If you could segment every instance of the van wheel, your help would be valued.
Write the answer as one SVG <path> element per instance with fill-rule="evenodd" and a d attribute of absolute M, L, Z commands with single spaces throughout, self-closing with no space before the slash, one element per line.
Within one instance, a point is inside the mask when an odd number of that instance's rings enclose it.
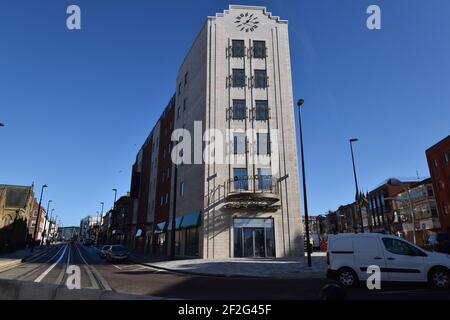
<path fill-rule="evenodd" d="M 358 281 L 358 278 L 356 274 L 352 269 L 348 268 L 343 268 L 338 271 L 338 280 L 341 285 L 348 288 L 348 287 L 352 287 L 356 285 Z"/>
<path fill-rule="evenodd" d="M 430 271 L 429 278 L 430 284 L 434 287 L 438 289 L 448 289 L 450 286 L 450 275 L 449 270 L 448 270 L 444 268 L 436 268 Z"/>

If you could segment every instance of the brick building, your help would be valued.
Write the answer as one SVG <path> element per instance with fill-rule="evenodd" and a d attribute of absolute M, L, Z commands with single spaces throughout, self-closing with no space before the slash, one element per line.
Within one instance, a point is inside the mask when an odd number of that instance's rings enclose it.
<path fill-rule="evenodd" d="M 436 199 L 441 225 L 442 226 L 441 230 L 444 232 L 450 231 L 450 136 L 448 136 L 433 146 L 426 150 L 426 155 Z"/>

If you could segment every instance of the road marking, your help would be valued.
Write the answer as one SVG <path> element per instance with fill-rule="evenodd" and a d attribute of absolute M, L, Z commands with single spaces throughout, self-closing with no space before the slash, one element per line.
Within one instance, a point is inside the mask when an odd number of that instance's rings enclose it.
<path fill-rule="evenodd" d="M 64 250 L 63 252 L 56 262 L 52 265 L 46 270 L 37 278 L 33 281 L 38 283 L 42 281 L 53 268 L 61 261 L 64 256 L 67 249 L 68 245 L 63 246 Z M 56 256 L 58 255 L 62 248 L 58 252 Z M 51 260 L 50 258 L 49 262 Z"/>
<path fill-rule="evenodd" d="M 91 288 L 95 289 L 99 289 L 100 288 L 95 279 L 93 274 L 92 273 L 86 265 L 83 266 L 85 270 L 88 275 L 89 278 L 92 285 Z"/>
<path fill-rule="evenodd" d="M 109 285 L 106 281 L 100 274 L 96 269 L 96 268 L 91 265 L 89 265 L 81 253 L 81 252 L 77 245 L 75 245 L 76 248 L 79 254 L 83 261 L 88 267 L 92 272 L 103 287 L 104 290 L 108 291 L 112 291 L 111 287 Z M 93 284 L 94 285 L 95 281 Z"/>

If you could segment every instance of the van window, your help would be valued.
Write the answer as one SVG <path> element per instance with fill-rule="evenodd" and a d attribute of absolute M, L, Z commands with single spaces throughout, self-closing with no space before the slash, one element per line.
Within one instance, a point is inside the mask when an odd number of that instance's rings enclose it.
<path fill-rule="evenodd" d="M 382 252 L 380 244 L 377 238 L 364 237 L 356 239 L 355 237 L 354 245 L 355 251 L 358 253 L 365 252 L 363 253 L 378 254 L 382 255 Z"/>
<path fill-rule="evenodd" d="M 383 238 L 383 242 L 386 249 L 386 250 L 390 252 L 398 255 L 413 256 L 424 256 L 424 253 L 419 250 L 411 245 L 403 241 L 395 239 L 389 238 Z"/>

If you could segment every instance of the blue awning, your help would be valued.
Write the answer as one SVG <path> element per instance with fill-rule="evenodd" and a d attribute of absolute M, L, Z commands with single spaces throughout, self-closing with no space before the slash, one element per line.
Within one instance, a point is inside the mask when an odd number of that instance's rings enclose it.
<path fill-rule="evenodd" d="M 181 225 L 181 229 L 185 229 L 190 228 L 197 227 L 200 225 L 201 219 L 200 221 L 201 216 L 201 212 L 197 212 L 192 214 L 184 216 Z"/>
<path fill-rule="evenodd" d="M 155 226 L 155 230 L 154 233 L 157 234 L 165 232 L 165 228 L 167 223 L 165 222 L 161 222 L 163 223 L 160 223 Z"/>
<path fill-rule="evenodd" d="M 181 228 L 181 224 L 183 219 L 183 216 L 179 216 L 181 217 L 176 217 L 175 226 L 176 224 L 176 230 L 179 230 Z M 167 231 L 171 231 L 172 229 L 172 219 L 171 219 L 168 224 Z"/>

